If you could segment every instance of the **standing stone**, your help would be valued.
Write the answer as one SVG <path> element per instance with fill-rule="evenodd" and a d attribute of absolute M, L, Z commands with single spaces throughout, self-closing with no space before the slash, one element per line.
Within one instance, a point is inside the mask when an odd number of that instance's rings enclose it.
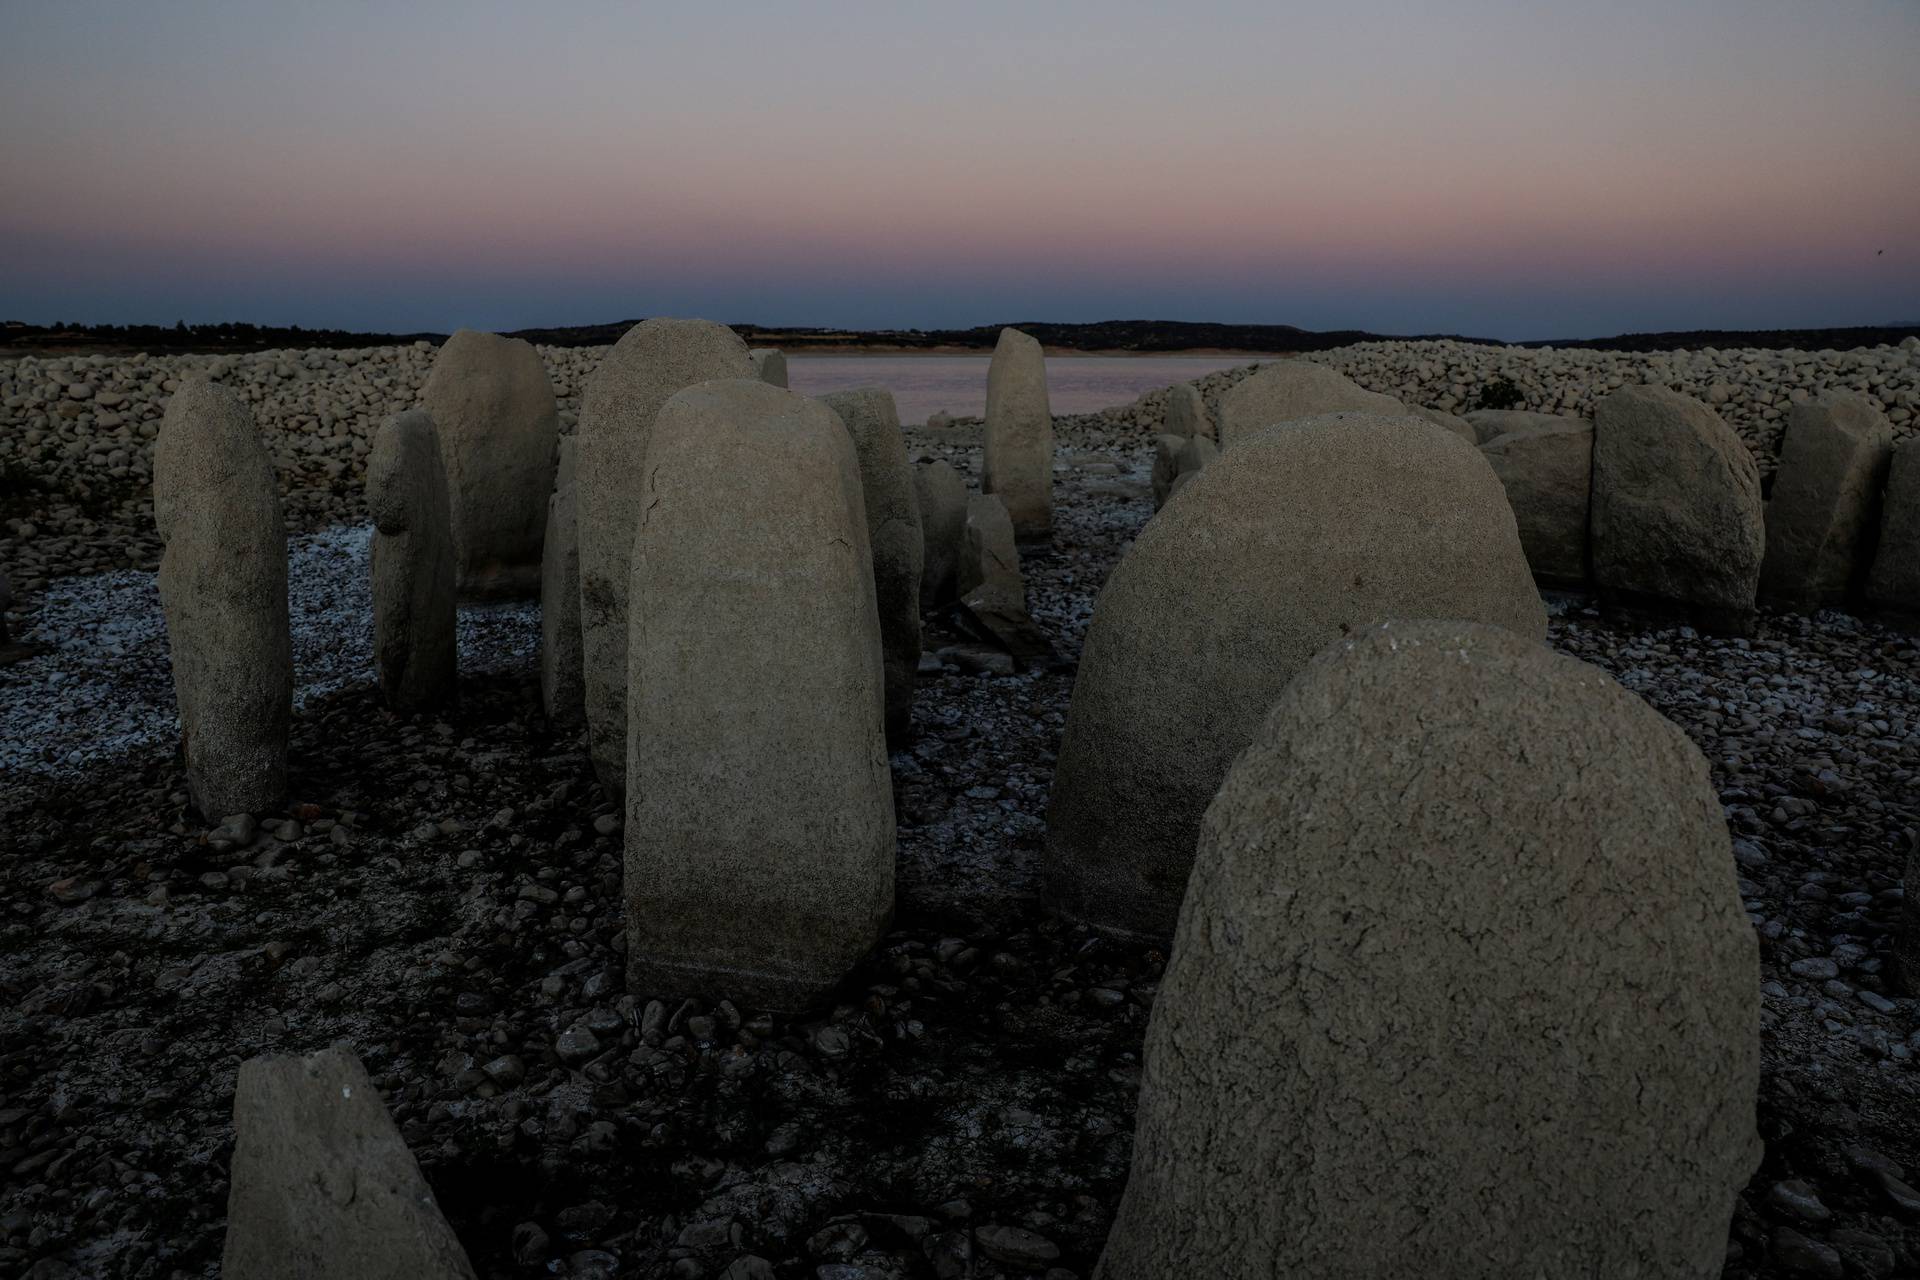
<path fill-rule="evenodd" d="M 0 647 L 8 646 L 11 642 L 7 614 L 13 603 L 13 594 L 11 582 L 4 569 L 0 569 Z"/>
<path fill-rule="evenodd" d="M 967 486 L 956 470 L 944 459 L 917 464 L 913 470 L 917 508 L 920 515 L 923 540 L 923 568 L 920 603 L 923 612 L 931 611 L 958 598 L 958 570 L 964 545 L 968 499 Z"/>
<path fill-rule="evenodd" d="M 1043 352 L 1038 340 L 1009 327 L 1001 331 L 989 368 L 985 416 L 983 493 L 998 495 L 1005 504 L 1018 537 L 1041 538 L 1050 535 L 1052 520 L 1053 433 Z"/>
<path fill-rule="evenodd" d="M 1737 894 L 1728 832 L 1705 760 L 1681 732 L 1599 670 L 1497 629 L 1459 622 L 1391 623 L 1337 642 L 1286 688 L 1208 808 L 1180 923 L 1146 1036 L 1132 1171 L 1096 1278 L 1135 1280 L 1194 1274 L 1233 1280 L 1288 1276 L 1719 1277 L 1735 1199 L 1762 1154 L 1755 1123 L 1759 1061 L 1758 948 Z"/>
<path fill-rule="evenodd" d="M 537 350 L 524 340 L 462 329 L 441 347 L 420 397 L 439 435 L 447 475 L 459 593 L 467 597 L 530 596 L 538 589 L 547 499 L 553 484 L 553 448 L 559 432 L 558 411 L 551 383 Z"/>
<path fill-rule="evenodd" d="M 1764 518 L 1757 465 L 1738 437 L 1707 405 L 1659 386 L 1629 386 L 1602 399 L 1596 409 L 1590 517 L 1591 566 L 1595 585 L 1615 603 L 1684 612 L 1711 629 L 1741 631 L 1750 628 L 1764 545 Z"/>
<path fill-rule="evenodd" d="M 1779 465 L 1765 512 L 1765 551 L 1759 584 L 1762 594 L 1795 609 L 1808 610 L 1845 603 L 1862 585 L 1869 569 L 1881 496 L 1892 451 L 1892 431 L 1889 422 L 1863 395 L 1831 392 L 1817 401 L 1793 406 L 1788 415 Z"/>
<path fill-rule="evenodd" d="M 648 501 L 632 549 L 632 623 L 625 885 L 630 989 L 637 994 L 707 995 L 782 1010 L 800 1008 L 834 985 L 884 933 L 893 904 L 894 818 L 885 741 L 882 649 L 858 462 L 848 433 L 825 405 L 759 381 L 708 382 L 680 392 L 660 411 L 646 461 Z"/>
<path fill-rule="evenodd" d="M 958 570 L 958 589 L 963 598 L 985 588 L 1002 595 L 1016 592 L 1024 603 L 1024 580 L 1020 570 L 1014 526 L 1004 504 L 997 495 L 970 495 L 967 500 L 963 549 Z"/>
<path fill-rule="evenodd" d="M 1266 364 L 1259 371 L 1230 387 L 1220 398 L 1217 427 L 1219 448 L 1225 450 L 1249 434 L 1273 425 L 1340 411 L 1362 411 L 1399 418 L 1408 417 L 1407 409 L 1398 399 L 1366 390 L 1328 366 L 1301 359 L 1289 359 Z"/>
<path fill-rule="evenodd" d="M 165 409 L 153 456 L 154 511 L 164 549 L 158 575 L 183 739 L 189 793 L 200 814 L 212 818 L 276 808 L 287 793 L 287 746 L 292 700 L 292 668 L 287 591 L 287 545 L 276 475 L 249 412 L 231 391 L 195 373 L 184 378 Z"/>
<path fill-rule="evenodd" d="M 584 720 L 584 694 L 580 610 L 576 446 L 573 436 L 560 438 L 554 493 L 549 499 L 548 517 L 543 546 L 541 601 L 542 618 L 541 681 L 543 704 L 550 723 L 564 727 L 579 726 Z"/>
<path fill-rule="evenodd" d="M 757 348 L 749 351 L 756 375 L 763 381 L 776 387 L 785 388 L 789 386 L 786 356 L 779 349 Z"/>
<path fill-rule="evenodd" d="M 1920 437 L 1909 437 L 1893 450 L 1884 492 L 1878 545 L 1867 587 L 1868 602 L 1889 613 L 1911 619 L 1920 617 Z"/>
<path fill-rule="evenodd" d="M 455 558 L 450 525 L 448 485 L 434 422 L 425 411 L 412 410 L 387 418 L 376 434 L 367 465 L 366 499 L 376 530 L 371 555 L 375 663 L 379 687 L 390 707 L 409 712 L 442 705 L 453 698 L 457 677 Z"/>
<path fill-rule="evenodd" d="M 1541 421 L 1505 431 L 1480 448 L 1502 485 L 1515 516 L 1522 546 L 1537 581 L 1546 586 L 1576 588 L 1586 583 L 1588 526 L 1594 432 L 1591 423 L 1582 420 L 1538 415 Z"/>
<path fill-rule="evenodd" d="M 655 417 L 667 399 L 682 388 L 710 379 L 754 377 L 746 344 L 729 328 L 703 320 L 652 319 L 633 327 L 612 347 L 584 389 L 576 437 L 577 505 L 584 694 L 590 753 L 598 778 L 613 796 L 621 795 L 627 775 L 628 594 L 635 527 L 654 495 L 643 467 Z"/>
<path fill-rule="evenodd" d="M 1150 480 L 1155 510 L 1164 505 L 1173 481 L 1179 473 L 1178 461 L 1182 450 L 1190 440 L 1188 436 L 1171 433 L 1164 433 L 1153 436 L 1154 454 Z"/>
<path fill-rule="evenodd" d="M 1177 383 L 1170 387 L 1165 423 L 1166 433 L 1184 437 L 1212 437 L 1213 431 L 1203 398 L 1198 388 L 1193 383 Z"/>
<path fill-rule="evenodd" d="M 1202 470 L 1218 456 L 1217 446 L 1209 437 L 1195 435 L 1186 441 L 1175 460 L 1175 479 L 1169 490 L 1169 497 L 1180 478 Z"/>
<path fill-rule="evenodd" d="M 1419 419 L 1339 412 L 1244 436 L 1202 471 L 1144 528 L 1099 595 L 1082 653 L 1050 800 L 1045 861 L 1048 898 L 1068 916 L 1115 935 L 1158 941 L 1172 934 L 1203 810 L 1280 690 L 1323 646 L 1372 622 L 1395 618 L 1459 618 L 1500 624 L 1533 641 L 1545 637 L 1545 619 L 1504 493 L 1484 459 L 1461 439 Z"/>
<path fill-rule="evenodd" d="M 924 550 L 915 487 L 892 393 L 882 388 L 865 388 L 828 394 L 821 399 L 844 423 L 854 444 L 861 479 L 885 666 L 886 726 L 889 744 L 897 748 L 908 741 L 922 641 L 919 601 L 924 564 Z"/>
<path fill-rule="evenodd" d="M 229 1171 L 228 1222 L 221 1270 L 226 1280 L 328 1280 L 347 1277 L 388 1280 L 471 1280 L 475 1273 L 360 1061 L 349 1051 L 336 1046 L 305 1057 L 255 1057 L 240 1065 L 234 1105 L 235 1142 Z"/>

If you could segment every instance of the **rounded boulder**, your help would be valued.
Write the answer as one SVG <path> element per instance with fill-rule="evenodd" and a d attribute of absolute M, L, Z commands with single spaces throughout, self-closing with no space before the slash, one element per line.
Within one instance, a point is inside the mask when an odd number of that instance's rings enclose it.
<path fill-rule="evenodd" d="M 1285 690 L 1207 810 L 1191 885 L 1146 1036 L 1132 1171 L 1096 1276 L 1102 1280 L 1435 1275 L 1717 1277 L 1736 1196 L 1758 1163 L 1759 976 L 1755 935 L 1741 907 L 1726 823 L 1704 759 L 1684 734 L 1599 670 L 1487 625 L 1433 622 L 1375 626 L 1330 647 Z"/>
<path fill-rule="evenodd" d="M 1172 933 L 1203 810 L 1285 684 L 1325 645 L 1370 623 L 1396 618 L 1458 618 L 1495 623 L 1535 641 L 1545 637 L 1545 617 L 1500 484 L 1474 447 L 1440 428 L 1414 418 L 1334 413 L 1245 437 L 1196 474 L 1142 531 L 1101 592 L 1085 640 L 1049 805 L 1045 863 L 1048 897 L 1064 914 L 1115 935 L 1160 940 Z"/>

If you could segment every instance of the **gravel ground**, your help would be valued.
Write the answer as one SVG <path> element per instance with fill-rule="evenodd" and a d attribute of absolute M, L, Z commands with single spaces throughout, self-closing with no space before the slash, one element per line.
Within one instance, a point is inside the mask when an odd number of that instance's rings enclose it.
<path fill-rule="evenodd" d="M 348 1043 L 362 1056 L 482 1275 L 875 1277 L 1090 1274 L 1126 1173 L 1142 1034 L 1162 968 L 1158 952 L 1104 942 L 1050 920 L 1032 899 L 1044 806 L 1072 673 L 969 674 L 950 662 L 922 679 L 913 747 L 893 757 L 901 828 L 898 924 L 831 1002 L 787 1022 L 732 1008 L 636 1001 L 622 990 L 619 817 L 594 781 L 580 740 L 550 732 L 539 712 L 529 611 L 463 612 L 464 700 L 446 717 L 395 717 L 381 707 L 365 666 L 364 535 L 332 533 L 300 541 L 295 576 L 304 702 L 294 721 L 295 802 L 286 812 L 211 831 L 188 818 L 147 577 L 55 582 L 27 629 L 58 644 L 67 693 L 37 692 L 2 668 L 0 824 L 10 848 L 0 880 L 0 1275 L 212 1276 L 221 1246 L 234 1074 L 244 1056 Z M 1914 1008 L 1881 970 L 1899 909 L 1901 863 L 1920 826 L 1920 648 L 1896 633 L 1834 613 L 1810 622 L 1768 613 L 1751 641 L 1611 624 L 1577 602 L 1556 607 L 1552 643 L 1609 670 L 1688 730 L 1712 762 L 1735 836 L 1742 891 L 1762 941 L 1765 1162 L 1741 1199 L 1729 1244 L 1728 1276 L 1920 1274 L 1920 1040 Z M 1077 653 L 1096 589 L 1149 511 L 1146 453 L 1087 427 L 1066 432 L 1057 541 L 1027 565 L 1034 614 L 1068 656 Z M 915 446 L 972 462 L 965 432 Z M 118 651 L 80 661 L 69 646 L 106 636 Z M 49 730 L 64 695 L 82 709 Z"/>

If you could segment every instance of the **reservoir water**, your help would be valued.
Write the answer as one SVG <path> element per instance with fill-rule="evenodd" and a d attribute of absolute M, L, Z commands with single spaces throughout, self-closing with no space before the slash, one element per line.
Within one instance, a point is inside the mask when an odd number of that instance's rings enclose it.
<path fill-rule="evenodd" d="M 958 417 L 984 413 L 988 355 L 898 355 L 854 356 L 789 354 L 789 384 L 794 391 L 812 395 L 865 386 L 881 385 L 892 391 L 903 424 L 922 424 L 930 414 L 943 410 Z M 1087 413 L 1133 401 L 1141 392 L 1198 377 L 1214 370 L 1241 366 L 1271 357 L 1241 354 L 1197 356 L 1047 356 L 1050 407 L 1055 414 Z"/>

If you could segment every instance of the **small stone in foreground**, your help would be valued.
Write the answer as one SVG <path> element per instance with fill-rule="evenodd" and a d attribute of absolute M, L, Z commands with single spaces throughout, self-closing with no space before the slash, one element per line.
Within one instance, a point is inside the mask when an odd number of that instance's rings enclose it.
<path fill-rule="evenodd" d="M 258 1057 L 241 1065 L 234 1104 L 235 1145 L 230 1166 L 227 1233 L 221 1268 L 228 1280 L 327 1280 L 347 1276 L 372 1280 L 470 1280 L 474 1271 L 359 1060 L 348 1050 L 334 1047 L 306 1057 Z"/>

